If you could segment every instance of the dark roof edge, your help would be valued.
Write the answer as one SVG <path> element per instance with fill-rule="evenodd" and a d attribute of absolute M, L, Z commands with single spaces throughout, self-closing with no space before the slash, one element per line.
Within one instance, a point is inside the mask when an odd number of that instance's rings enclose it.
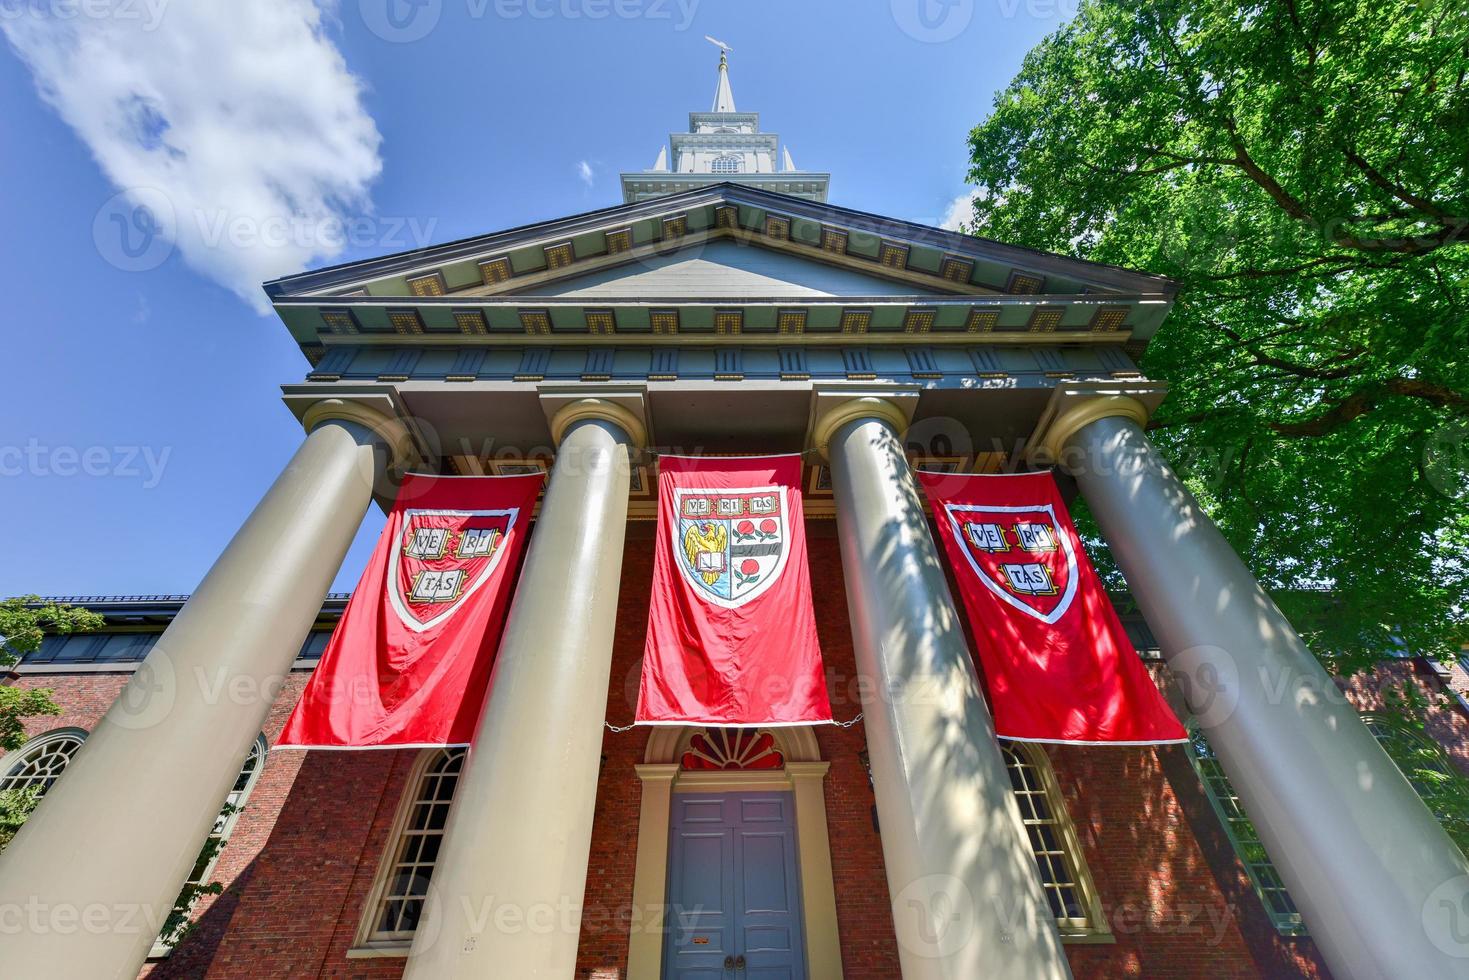
<path fill-rule="evenodd" d="M 501 231 L 374 258 L 339 264 L 276 279 L 262 284 L 270 299 L 388 275 L 417 265 L 447 262 L 507 246 L 534 231 L 572 235 L 588 227 L 599 225 L 615 214 L 634 220 L 667 211 L 725 200 L 740 200 L 813 219 L 858 226 L 869 232 L 922 241 L 961 253 L 998 252 L 1000 257 L 1012 256 L 1015 263 L 1039 271 L 1103 281 L 1136 292 L 1160 292 L 1171 297 L 1179 290 L 1176 282 L 1166 277 L 952 231 L 726 181 L 633 204 L 620 204 L 560 218 L 534 222 Z"/>

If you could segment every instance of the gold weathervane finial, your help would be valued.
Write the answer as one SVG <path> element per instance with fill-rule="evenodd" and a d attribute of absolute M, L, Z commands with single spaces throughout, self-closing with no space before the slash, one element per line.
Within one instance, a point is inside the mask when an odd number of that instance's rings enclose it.
<path fill-rule="evenodd" d="M 721 52 L 720 57 L 720 69 L 727 69 L 727 53 L 733 49 L 725 43 L 708 35 L 704 35 L 705 39 L 719 48 Z"/>

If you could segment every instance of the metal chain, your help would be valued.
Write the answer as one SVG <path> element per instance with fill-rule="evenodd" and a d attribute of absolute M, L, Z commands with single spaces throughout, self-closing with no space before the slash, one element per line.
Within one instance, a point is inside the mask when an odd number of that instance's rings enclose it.
<path fill-rule="evenodd" d="M 863 720 L 864 713 L 859 712 L 855 717 L 848 721 L 834 721 L 833 723 L 839 727 L 848 730 Z M 629 731 L 636 727 L 636 723 L 623 726 L 615 726 L 610 723 L 604 721 L 604 725 L 610 732 L 617 733 L 621 733 Z"/>

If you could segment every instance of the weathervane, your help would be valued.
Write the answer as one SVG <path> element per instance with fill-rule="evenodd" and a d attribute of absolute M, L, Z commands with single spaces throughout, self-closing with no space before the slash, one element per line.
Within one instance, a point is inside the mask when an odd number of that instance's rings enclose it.
<path fill-rule="evenodd" d="M 704 35 L 705 39 L 716 46 L 721 50 L 721 66 L 727 65 L 726 56 L 732 49 L 728 44 L 708 35 Z"/>

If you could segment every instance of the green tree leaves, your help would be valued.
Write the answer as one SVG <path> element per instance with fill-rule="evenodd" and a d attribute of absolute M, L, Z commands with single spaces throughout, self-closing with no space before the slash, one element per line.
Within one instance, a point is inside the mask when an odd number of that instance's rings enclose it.
<path fill-rule="evenodd" d="M 1088 0 L 1075 19 L 1033 50 L 987 120 L 969 136 L 978 234 L 1171 276 L 1183 287 L 1175 310 L 1149 348 L 1142 367 L 1173 386 L 1151 433 L 1265 585 L 1342 666 L 1367 664 L 1399 637 L 1415 650 L 1445 657 L 1463 641 L 1469 606 L 1469 498 L 1469 428 L 1469 21 L 1449 3 L 1264 2 L 1248 7 L 1212 0 L 1139 4 Z M 1330 588 L 1330 615 L 1308 593 Z"/>

